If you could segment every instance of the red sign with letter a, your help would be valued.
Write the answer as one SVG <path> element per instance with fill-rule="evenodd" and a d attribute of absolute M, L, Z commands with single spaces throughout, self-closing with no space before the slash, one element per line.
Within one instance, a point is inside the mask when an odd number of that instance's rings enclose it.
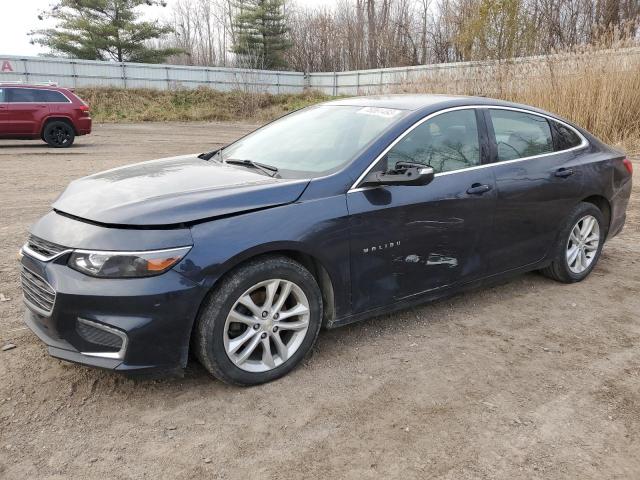
<path fill-rule="evenodd" d="M 0 72 L 5 73 L 14 72 L 14 70 L 11 62 L 7 60 L 3 60 L 5 61 L 0 61 Z"/>

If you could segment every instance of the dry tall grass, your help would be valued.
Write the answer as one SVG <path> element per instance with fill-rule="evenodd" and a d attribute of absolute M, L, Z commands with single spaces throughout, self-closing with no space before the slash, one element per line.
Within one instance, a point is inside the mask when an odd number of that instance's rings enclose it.
<path fill-rule="evenodd" d="M 452 79 L 449 74 L 443 73 L 395 87 L 391 91 L 398 92 L 447 93 L 470 95 L 482 95 L 527 104 L 549 111 L 566 118 L 583 127 L 607 143 L 624 149 L 629 153 L 640 154 L 640 51 L 634 55 L 620 55 L 614 50 L 604 53 L 592 50 L 588 50 L 532 61 L 516 61 L 500 63 L 490 68 L 478 69 L 469 73 L 467 77 Z"/>

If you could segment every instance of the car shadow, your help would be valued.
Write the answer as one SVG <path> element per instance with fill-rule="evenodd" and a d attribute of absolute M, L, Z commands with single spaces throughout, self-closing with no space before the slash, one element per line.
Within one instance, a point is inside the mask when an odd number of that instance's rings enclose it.
<path fill-rule="evenodd" d="M 44 150 L 48 150 L 54 152 L 59 152 L 61 153 L 65 152 L 69 152 L 78 149 L 83 149 L 94 146 L 90 144 L 74 144 L 70 147 L 64 148 L 54 148 L 44 143 L 14 143 L 6 144 L 0 143 L 0 150 L 15 149 L 25 149 Z M 10 142 L 17 142 L 14 140 L 10 140 Z"/>

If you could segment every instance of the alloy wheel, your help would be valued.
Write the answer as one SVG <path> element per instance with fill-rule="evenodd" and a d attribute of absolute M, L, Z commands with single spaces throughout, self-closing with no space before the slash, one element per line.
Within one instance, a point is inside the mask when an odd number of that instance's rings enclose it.
<path fill-rule="evenodd" d="M 51 142 L 57 146 L 63 146 L 69 143 L 71 137 L 71 133 L 69 128 L 57 125 L 50 128 L 47 132 L 47 137 Z"/>
<path fill-rule="evenodd" d="M 252 372 L 263 372 L 271 370 L 283 364 L 300 348 L 309 327 L 310 308 L 307 297 L 301 288 L 293 282 L 282 279 L 271 279 L 259 283 L 246 290 L 235 302 L 226 319 L 224 329 L 224 348 L 229 359 L 240 369 Z"/>
<path fill-rule="evenodd" d="M 597 254 L 600 242 L 600 228 L 597 219 L 591 215 L 586 215 L 578 220 L 571 230 L 566 248 L 566 256 L 567 264 L 571 272 L 577 274 L 581 274 L 591 266 Z"/>

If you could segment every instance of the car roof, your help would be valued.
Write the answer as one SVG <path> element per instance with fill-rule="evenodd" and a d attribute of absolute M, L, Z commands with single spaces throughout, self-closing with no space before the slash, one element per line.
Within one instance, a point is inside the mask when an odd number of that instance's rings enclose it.
<path fill-rule="evenodd" d="M 0 81 L 0 87 L 5 88 L 28 88 L 32 89 L 35 88 L 39 89 L 56 90 L 69 90 L 66 88 L 55 85 L 43 84 L 30 84 L 18 83 L 4 82 Z"/>
<path fill-rule="evenodd" d="M 424 110 L 435 111 L 447 108 L 471 105 L 486 105 L 507 106 L 517 108 L 523 108 L 536 112 L 547 113 L 530 106 L 485 97 L 473 96 L 463 96 L 432 94 L 393 94 L 391 95 L 380 95 L 345 98 L 335 100 L 324 103 L 324 105 L 334 105 L 372 107 L 386 108 L 413 111 L 419 111 Z"/>

